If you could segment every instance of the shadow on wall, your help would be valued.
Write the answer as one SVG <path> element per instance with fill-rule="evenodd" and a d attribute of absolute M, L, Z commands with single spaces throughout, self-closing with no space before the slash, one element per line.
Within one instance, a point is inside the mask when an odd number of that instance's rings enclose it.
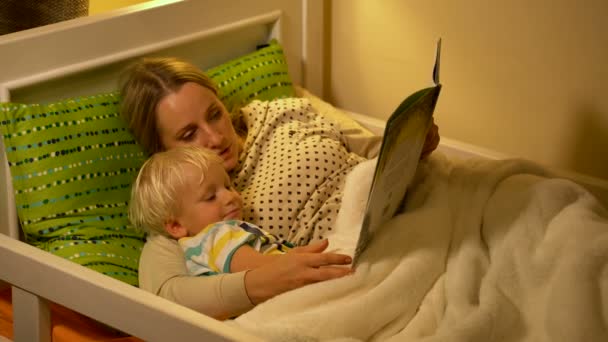
<path fill-rule="evenodd" d="M 88 15 L 89 7 L 89 0 L 55 0 L 51 1 L 43 0 L 0 0 L 0 35 L 6 34 L 54 23 Z"/>
<path fill-rule="evenodd" d="M 567 165 L 571 165 L 580 172 L 594 176 L 608 181 L 608 149 L 608 113 L 599 110 L 591 105 L 584 105 L 577 110 L 575 115 L 578 119 L 573 127 L 574 131 L 572 135 L 573 141 L 567 146 L 573 146 L 569 152 L 569 156 L 565 158 Z"/>

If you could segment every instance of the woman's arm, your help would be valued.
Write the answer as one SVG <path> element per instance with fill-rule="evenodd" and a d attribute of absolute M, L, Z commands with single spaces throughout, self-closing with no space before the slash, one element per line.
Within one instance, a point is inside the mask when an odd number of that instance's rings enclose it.
<path fill-rule="evenodd" d="M 348 256 L 328 253 L 322 253 L 327 247 L 327 241 L 321 242 L 298 248 L 268 264 L 251 271 L 203 277 L 188 276 L 183 251 L 175 240 L 158 235 L 149 237 L 141 255 L 139 269 L 140 288 L 187 307 L 218 319 L 233 317 L 250 310 L 254 305 L 287 291 L 307 284 L 340 277 L 350 273 L 351 269 L 334 265 L 348 265 L 351 261 Z"/>
<path fill-rule="evenodd" d="M 176 241 L 159 235 L 149 236 L 141 254 L 139 268 L 139 287 L 169 300 L 185 306 L 202 313 L 218 319 L 223 319 L 236 316 L 251 309 L 253 305 L 247 295 L 244 282 L 245 272 L 202 277 L 196 277 L 188 275 L 182 250 Z"/>
<path fill-rule="evenodd" d="M 240 272 L 238 273 L 229 273 L 210 276 L 180 276 L 169 279 L 162 285 L 158 294 L 159 296 L 219 320 L 235 317 L 248 311 L 254 307 L 247 294 L 244 279 L 246 272 Z"/>
<path fill-rule="evenodd" d="M 382 142 L 382 137 L 375 135 L 359 124 L 345 113 L 300 87 L 296 87 L 296 92 L 297 96 L 307 98 L 318 113 L 336 122 L 345 141 L 349 151 L 370 159 L 377 156 Z M 438 127 L 433 121 L 432 125 L 426 137 L 421 157 L 423 159 L 432 153 L 438 146 L 440 138 Z"/>

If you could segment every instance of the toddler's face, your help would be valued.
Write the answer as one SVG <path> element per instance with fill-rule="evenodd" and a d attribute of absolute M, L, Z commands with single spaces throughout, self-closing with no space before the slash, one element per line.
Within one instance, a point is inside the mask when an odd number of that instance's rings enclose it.
<path fill-rule="evenodd" d="M 233 219 L 242 219 L 242 200 L 239 193 L 233 188 L 228 175 L 221 164 L 214 163 L 210 163 L 209 168 L 203 178 L 203 182 L 200 182 L 201 176 L 199 169 L 191 165 L 185 167 L 187 183 L 181 195 L 181 206 L 179 209 L 179 214 L 175 219 L 181 226 L 185 227 L 189 236 L 195 235 L 204 228 L 210 224 L 221 221 Z"/>

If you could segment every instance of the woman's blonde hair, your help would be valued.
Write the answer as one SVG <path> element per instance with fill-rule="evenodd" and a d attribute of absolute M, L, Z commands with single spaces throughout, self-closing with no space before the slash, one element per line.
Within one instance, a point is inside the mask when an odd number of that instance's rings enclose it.
<path fill-rule="evenodd" d="M 210 90 L 216 95 L 218 94 L 216 86 L 211 79 L 202 72 L 199 68 L 192 64 L 176 58 L 144 58 L 139 60 L 125 69 L 120 81 L 121 105 L 121 115 L 126 121 L 129 128 L 137 140 L 149 155 L 163 150 L 158 131 L 156 113 L 159 102 L 166 96 L 179 90 L 184 83 L 194 82 Z"/>
<path fill-rule="evenodd" d="M 185 175 L 185 166 L 192 165 L 200 171 L 200 177 L 199 182 L 203 182 L 205 175 L 213 163 L 217 163 L 223 170 L 223 160 L 211 150 L 195 146 L 180 146 L 166 151 L 156 153 L 149 158 L 140 169 L 138 176 L 132 187 L 129 209 L 129 219 L 136 228 L 149 233 L 151 232 L 169 236 L 164 227 L 165 223 L 179 213 L 180 207 L 180 193 L 184 191 L 184 186 L 192 182 Z"/>

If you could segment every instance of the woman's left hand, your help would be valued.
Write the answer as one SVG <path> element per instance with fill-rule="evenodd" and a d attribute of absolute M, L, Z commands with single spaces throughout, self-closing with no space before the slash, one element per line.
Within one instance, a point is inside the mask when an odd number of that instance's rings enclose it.
<path fill-rule="evenodd" d="M 352 270 L 348 265 L 352 263 L 352 258 L 346 255 L 331 253 L 323 253 L 328 246 L 328 240 L 326 239 L 306 246 L 298 247 L 285 254 L 257 268 L 247 271 L 245 278 L 245 289 L 252 304 L 256 305 L 284 292 L 310 284 L 342 277 L 351 274 Z"/>
<path fill-rule="evenodd" d="M 438 126 L 434 122 L 433 118 L 432 124 L 426 136 L 421 155 L 420 159 L 424 159 L 434 151 L 438 146 L 440 139 L 439 130 Z"/>

